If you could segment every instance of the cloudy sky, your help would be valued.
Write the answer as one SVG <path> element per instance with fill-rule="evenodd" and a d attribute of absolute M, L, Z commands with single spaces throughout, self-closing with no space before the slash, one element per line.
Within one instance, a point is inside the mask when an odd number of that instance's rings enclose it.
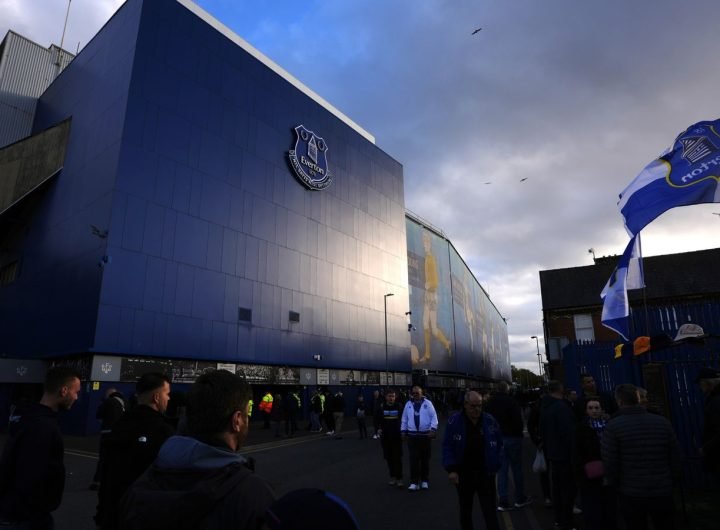
<path fill-rule="evenodd" d="M 714 0 L 307 0 L 198 0 L 198 4 L 374 135 L 379 146 L 405 166 L 406 207 L 445 231 L 508 321 L 512 363 L 537 369 L 534 335 L 543 335 L 538 270 L 591 264 L 590 246 L 598 256 L 621 253 L 628 240 L 616 207 L 618 193 L 690 123 L 719 118 L 720 71 L 716 47 L 720 2 Z M 645 256 L 720 247 L 720 205 L 701 205 L 669 211 L 642 232 Z M 0 34 L 11 28 L 43 45 L 60 42 L 66 0 L 0 0 Z M 73 0 L 65 41 L 67 50 L 81 49 L 123 1 L 119 0 Z"/>

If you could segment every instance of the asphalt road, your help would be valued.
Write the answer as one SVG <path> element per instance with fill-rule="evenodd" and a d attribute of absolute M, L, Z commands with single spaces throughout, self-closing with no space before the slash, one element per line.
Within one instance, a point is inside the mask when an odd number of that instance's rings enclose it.
<path fill-rule="evenodd" d="M 296 488 L 315 487 L 330 491 L 347 502 L 355 514 L 362 530 L 456 530 L 459 526 L 456 494 L 440 464 L 440 439 L 434 441 L 429 490 L 414 493 L 387 486 L 388 477 L 379 442 L 371 438 L 359 440 L 355 431 L 346 431 L 342 440 L 336 440 L 321 434 L 306 434 L 290 439 L 274 438 L 271 433 L 254 425 L 243 453 L 256 458 L 256 473 L 268 480 L 279 496 Z M 64 501 L 55 516 L 57 530 L 95 530 L 92 518 L 96 502 L 96 493 L 88 489 L 97 461 L 97 438 L 66 437 L 66 466 L 68 473 Z M 508 530 L 552 529 L 552 511 L 543 507 L 540 500 L 529 506 L 518 510 L 498 514 L 501 528 Z M 526 438 L 527 473 L 527 491 L 539 498 L 539 485 L 536 477 L 529 469 L 529 459 L 532 453 L 530 441 Z M 484 529 L 484 524 L 476 501 L 474 512 L 475 529 Z M 405 454 L 404 468 L 406 484 L 409 470 Z M 353 422 L 349 419 L 346 422 L 349 428 Z"/>

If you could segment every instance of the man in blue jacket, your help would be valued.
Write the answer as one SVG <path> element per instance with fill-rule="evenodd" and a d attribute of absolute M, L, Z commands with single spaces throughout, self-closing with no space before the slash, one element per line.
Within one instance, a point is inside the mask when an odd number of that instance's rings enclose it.
<path fill-rule="evenodd" d="M 482 412 L 482 398 L 478 392 L 466 392 L 463 411 L 455 414 L 449 418 L 443 441 L 443 465 L 448 473 L 448 478 L 457 488 L 459 498 L 461 530 L 472 530 L 472 507 L 475 493 L 477 493 L 487 530 L 499 530 L 496 509 L 496 498 L 495 475 L 501 465 L 502 438 L 500 428 L 497 422 L 491 415 Z"/>

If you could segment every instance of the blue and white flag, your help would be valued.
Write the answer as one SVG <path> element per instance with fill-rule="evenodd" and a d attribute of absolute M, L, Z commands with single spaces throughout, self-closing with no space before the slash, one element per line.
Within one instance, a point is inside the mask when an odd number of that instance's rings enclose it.
<path fill-rule="evenodd" d="M 631 239 L 610 278 L 602 291 L 601 296 L 604 302 L 601 320 L 604 326 L 617 332 L 627 341 L 629 340 L 629 306 L 627 290 L 644 288 L 644 276 L 643 272 L 640 239 L 639 233 Z"/>
<path fill-rule="evenodd" d="M 645 167 L 642 171 L 620 195 L 618 206 L 624 218 L 626 228 L 631 236 L 639 233 L 641 229 L 667 210 L 677 207 L 695 204 L 720 202 L 720 134 L 720 120 L 698 122 L 679 135 L 670 149 Z"/>

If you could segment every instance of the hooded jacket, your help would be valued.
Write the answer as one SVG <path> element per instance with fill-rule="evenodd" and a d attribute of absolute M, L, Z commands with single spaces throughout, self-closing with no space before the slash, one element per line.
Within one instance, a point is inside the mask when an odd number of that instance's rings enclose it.
<path fill-rule="evenodd" d="M 173 436 L 164 444 L 151 468 L 134 483 L 121 503 L 119 528 L 130 530 L 152 530 L 156 529 L 193 530 L 228 528 L 236 530 L 256 530 L 260 528 L 266 511 L 275 499 L 274 494 L 267 484 L 248 469 L 246 459 L 228 448 L 210 445 L 189 437 Z"/>
<path fill-rule="evenodd" d="M 0 461 L 0 516 L 4 519 L 12 521 L 30 521 L 44 517 L 58 508 L 62 499 L 65 481 L 64 452 L 64 443 L 57 421 L 57 412 L 44 405 L 32 402 L 15 413 L 10 417 L 9 434 Z"/>

